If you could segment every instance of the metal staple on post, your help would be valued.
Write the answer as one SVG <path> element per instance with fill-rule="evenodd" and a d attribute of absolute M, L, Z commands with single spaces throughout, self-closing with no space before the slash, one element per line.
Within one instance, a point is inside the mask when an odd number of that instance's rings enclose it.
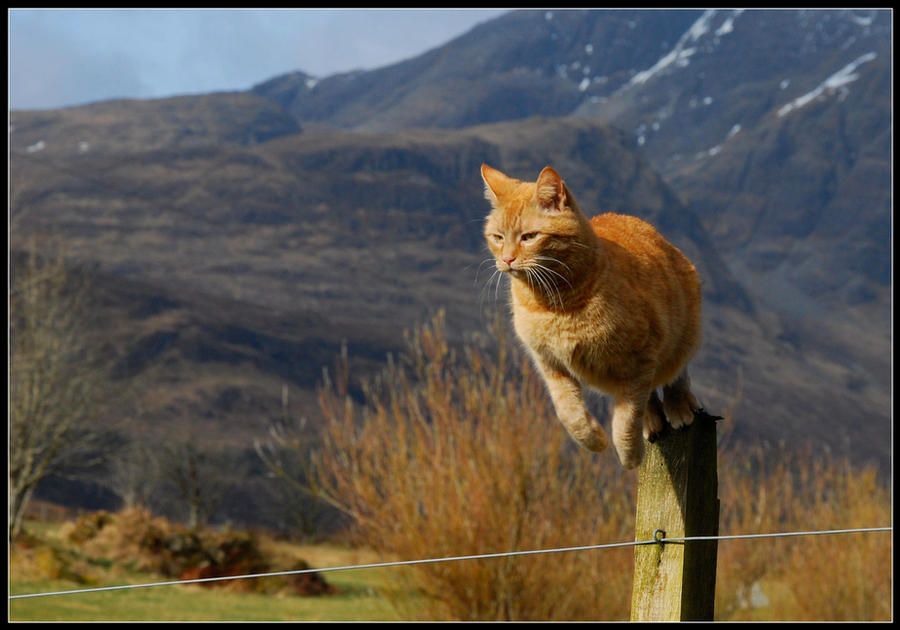
<path fill-rule="evenodd" d="M 654 541 L 661 545 L 664 545 L 666 541 L 664 540 L 666 535 L 665 531 L 661 529 L 656 529 L 653 535 Z"/>

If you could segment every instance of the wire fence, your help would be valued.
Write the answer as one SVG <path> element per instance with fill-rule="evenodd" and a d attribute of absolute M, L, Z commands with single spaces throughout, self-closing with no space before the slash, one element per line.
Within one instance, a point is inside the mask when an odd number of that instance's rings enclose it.
<path fill-rule="evenodd" d="M 545 549 L 504 552 L 398 561 L 308 569 L 190 579 L 138 584 L 131 584 L 30 594 L 10 595 L 8 599 L 17 599 L 143 588 L 233 580 L 296 575 L 307 573 L 320 573 L 359 569 L 366 569 L 484 559 L 605 549 L 657 544 L 681 544 L 694 541 L 752 539 L 880 532 L 892 531 L 892 526 L 881 527 L 766 533 L 707 536 L 667 537 L 658 529 L 653 539 L 647 540 Z"/>

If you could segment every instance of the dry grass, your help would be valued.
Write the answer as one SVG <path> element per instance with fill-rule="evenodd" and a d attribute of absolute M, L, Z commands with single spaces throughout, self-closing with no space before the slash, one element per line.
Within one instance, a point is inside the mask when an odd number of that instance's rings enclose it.
<path fill-rule="evenodd" d="M 382 593 L 404 588 L 396 576 L 405 569 L 401 567 L 389 571 L 353 570 L 327 573 L 328 581 L 336 590 L 311 596 L 300 595 L 296 589 L 286 588 L 282 576 L 222 582 L 215 589 L 197 584 L 86 593 L 56 597 L 29 598 L 10 600 L 9 616 L 12 621 L 382 621 L 399 619 Z M 154 529 L 172 533 L 180 528 L 162 519 L 142 517 L 138 509 L 126 514 L 98 513 L 61 524 L 30 521 L 26 533 L 10 549 L 10 594 L 41 593 L 117 585 L 158 583 L 172 577 L 151 570 L 154 563 L 144 558 L 146 551 L 133 544 L 134 533 Z M 300 545 L 259 534 L 260 549 L 276 570 L 289 569 L 308 563 L 318 567 L 346 566 L 376 561 L 378 557 L 370 551 L 338 545 Z M 98 531 L 91 524 L 107 521 Z"/>
<path fill-rule="evenodd" d="M 559 426 L 539 378 L 498 325 L 495 350 L 474 341 L 457 357 L 446 342 L 440 316 L 410 335 L 407 353 L 367 387 L 365 405 L 354 404 L 345 394 L 345 372 L 320 394 L 327 422 L 314 466 L 319 492 L 354 518 L 353 533 L 358 542 L 393 558 L 414 559 L 584 545 L 631 540 L 634 532 L 634 475 L 625 474 L 608 454 L 594 455 L 575 449 Z M 722 541 L 718 548 L 717 619 L 890 619 L 891 569 L 889 539 L 884 533 L 754 541 Z M 628 619 L 634 552 L 628 548 L 418 565 L 409 584 L 424 596 L 401 612 L 404 618 L 475 620 L 601 620 Z M 872 469 L 856 469 L 839 458 L 783 448 L 730 450 L 720 453 L 721 532 L 725 534 L 878 526 L 890 523 L 890 497 Z"/>
<path fill-rule="evenodd" d="M 332 391 L 323 391 L 322 402 L 329 420 L 318 462 L 320 489 L 355 518 L 355 533 L 360 543 L 402 558 L 426 558 L 572 546 L 629 539 L 634 529 L 629 516 L 633 514 L 633 492 L 611 460 L 576 452 L 555 421 L 542 384 L 523 357 L 504 344 L 492 355 L 473 343 L 458 361 L 445 342 L 440 318 L 416 331 L 401 365 L 390 365 L 382 379 L 368 388 L 368 407 L 361 409 Z M 415 584 L 427 597 L 417 616 L 429 619 L 495 620 L 592 619 L 622 619 L 628 617 L 629 583 L 609 575 L 631 575 L 632 555 L 625 551 L 556 554 L 422 565 Z"/>
<path fill-rule="evenodd" d="M 720 543 L 717 582 L 717 615 L 721 618 L 752 618 L 759 616 L 784 620 L 884 620 L 892 618 L 891 533 L 885 532 Z M 720 453 L 720 493 L 722 507 L 720 530 L 724 533 L 756 533 L 861 528 L 891 525 L 890 494 L 874 468 L 852 466 L 846 459 L 816 453 L 809 448 L 790 449 L 780 446 L 766 449 L 761 447 L 730 453 Z M 771 594 L 769 606 L 754 606 L 749 594 L 754 588 Z"/>

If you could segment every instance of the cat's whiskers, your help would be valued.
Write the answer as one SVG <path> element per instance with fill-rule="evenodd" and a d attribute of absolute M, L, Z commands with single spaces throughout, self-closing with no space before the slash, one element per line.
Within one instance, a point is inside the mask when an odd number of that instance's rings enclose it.
<path fill-rule="evenodd" d="M 552 256 L 544 255 L 539 256 L 535 256 L 535 259 L 540 260 L 544 260 L 554 262 L 560 265 L 566 269 L 571 275 L 572 269 L 567 265 L 557 258 Z"/>
<path fill-rule="evenodd" d="M 539 263 L 533 263 L 537 266 L 557 276 L 567 283 L 571 289 L 574 289 L 572 283 L 562 274 L 546 266 Z M 535 260 L 540 260 L 551 261 L 561 265 L 567 269 L 571 275 L 572 269 L 554 257 L 546 256 L 535 256 Z"/>
<path fill-rule="evenodd" d="M 496 279 L 495 297 L 494 298 L 496 302 L 497 298 L 497 294 L 499 290 L 499 285 L 501 281 L 502 273 L 500 270 L 495 268 L 494 271 L 484 284 L 480 292 L 480 308 L 483 308 L 485 299 L 489 297 L 490 293 L 490 288 Z M 481 266 L 485 263 L 483 262 Z"/>
<path fill-rule="evenodd" d="M 526 279 L 529 285 L 529 287 L 534 293 L 534 286 L 532 283 L 532 277 L 534 276 L 536 283 L 539 283 L 539 279 L 536 275 L 531 267 L 523 267 L 523 271 Z M 543 293 L 543 286 L 541 283 L 540 288 Z"/>
<path fill-rule="evenodd" d="M 561 261 L 551 256 L 541 255 L 534 257 L 531 263 L 535 272 L 541 275 L 549 289 L 555 290 L 560 307 L 564 306 L 559 281 L 554 278 L 558 278 L 567 284 L 571 290 L 575 290 L 572 282 L 564 275 L 547 266 L 536 261 L 541 260 L 558 264 L 567 269 L 571 274 L 571 268 Z M 548 289 L 548 296 L 553 298 L 552 294 Z"/>
<path fill-rule="evenodd" d="M 499 298 L 498 294 L 501 280 L 502 280 L 503 274 L 499 269 L 496 269 L 494 274 L 492 274 L 492 280 L 495 276 L 497 279 L 495 287 L 495 300 L 496 302 Z"/>
<path fill-rule="evenodd" d="M 563 307 L 563 301 L 559 289 L 550 276 L 546 275 L 546 271 L 552 271 L 539 263 L 531 262 L 527 267 L 523 267 L 526 271 L 528 277 L 534 277 L 536 282 L 540 287 L 542 291 L 550 301 L 552 306 L 558 301 L 559 306 Z"/>
<path fill-rule="evenodd" d="M 534 291 L 534 287 L 532 283 L 531 278 L 532 276 L 531 271 L 528 267 L 524 267 L 523 270 L 525 274 L 525 277 L 532 292 Z"/>
<path fill-rule="evenodd" d="M 485 264 L 495 263 L 495 259 L 493 257 L 489 257 L 484 259 L 480 262 L 476 271 L 474 283 L 477 284 L 478 280 L 478 276 Z"/>
<path fill-rule="evenodd" d="M 562 308 L 564 304 L 560 289 L 558 284 L 554 282 L 552 277 L 545 275 L 549 270 L 545 267 L 541 265 L 535 271 L 539 271 L 542 276 L 545 277 L 546 284 L 555 292 L 559 307 Z"/>

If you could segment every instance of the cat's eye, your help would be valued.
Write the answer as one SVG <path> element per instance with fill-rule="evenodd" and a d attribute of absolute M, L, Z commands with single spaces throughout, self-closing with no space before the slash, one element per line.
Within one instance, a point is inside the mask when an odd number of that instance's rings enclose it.
<path fill-rule="evenodd" d="M 490 238 L 496 243 L 500 244 L 503 240 L 503 236 L 501 234 L 493 233 L 494 234 L 490 234 Z"/>
<path fill-rule="evenodd" d="M 522 234 L 520 238 L 522 242 L 527 242 L 532 240 L 538 236 L 538 232 L 532 232 L 528 233 Z"/>

